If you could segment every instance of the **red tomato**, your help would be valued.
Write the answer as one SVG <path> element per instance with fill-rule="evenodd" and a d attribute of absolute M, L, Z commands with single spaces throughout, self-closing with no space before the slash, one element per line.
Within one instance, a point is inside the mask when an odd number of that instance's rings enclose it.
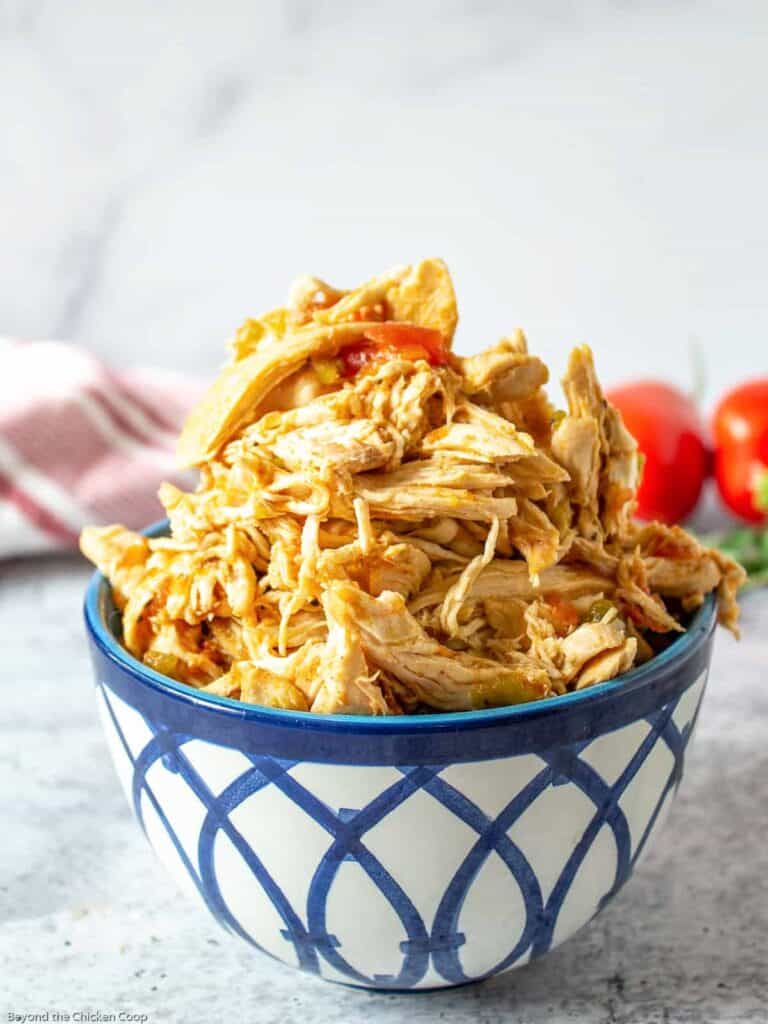
<path fill-rule="evenodd" d="M 581 620 L 578 610 L 573 603 L 565 599 L 553 595 L 548 598 L 548 603 L 551 610 L 551 618 L 556 630 L 560 635 L 564 635 L 568 632 L 570 628 L 578 626 Z"/>
<path fill-rule="evenodd" d="M 637 441 L 645 462 L 637 499 L 637 514 L 641 519 L 658 520 L 670 524 L 684 521 L 694 510 L 709 470 L 709 454 L 703 438 L 703 431 L 696 405 L 690 397 L 664 382 L 649 380 L 621 386 L 607 393 L 608 399 L 620 410 L 625 424 Z"/>
<path fill-rule="evenodd" d="M 359 343 L 346 348 L 340 353 L 343 369 L 343 376 L 348 377 L 355 376 L 360 370 L 374 362 L 379 361 L 382 356 L 381 350 L 371 344 Z"/>
<path fill-rule="evenodd" d="M 715 474 L 722 501 L 737 515 L 750 522 L 760 523 L 768 520 L 768 379 L 763 378 L 743 384 L 726 394 L 717 407 L 713 419 L 713 432 L 715 443 Z"/>
<path fill-rule="evenodd" d="M 397 355 L 413 360 L 424 359 L 432 365 L 441 366 L 447 363 L 449 353 L 442 335 L 439 331 L 410 324 L 393 322 L 388 322 L 368 327 L 364 333 L 366 341 L 348 347 L 341 353 L 345 376 L 353 376 L 362 368 L 385 357 Z"/>

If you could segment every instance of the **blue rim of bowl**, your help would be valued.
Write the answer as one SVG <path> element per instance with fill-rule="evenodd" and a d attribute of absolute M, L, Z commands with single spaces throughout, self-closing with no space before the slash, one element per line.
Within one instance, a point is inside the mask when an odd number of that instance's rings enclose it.
<path fill-rule="evenodd" d="M 184 699 L 197 707 L 207 707 L 258 723 L 279 726 L 293 725 L 302 728 L 373 733 L 427 733 L 440 730 L 523 722 L 555 715 L 633 694 L 662 676 L 669 677 L 702 647 L 713 633 L 716 623 L 716 602 L 713 594 L 709 594 L 695 614 L 686 631 L 666 649 L 641 666 L 611 680 L 582 690 L 527 703 L 472 711 L 430 713 L 386 717 L 324 714 L 270 708 L 242 703 L 234 699 L 208 694 L 162 675 L 144 665 L 127 652 L 103 621 L 104 600 L 109 592 L 109 583 L 99 571 L 92 576 L 87 590 L 84 609 L 86 624 L 93 641 L 106 657 L 137 680 L 155 690 Z M 166 519 L 141 531 L 148 536 L 159 536 L 168 528 Z"/>

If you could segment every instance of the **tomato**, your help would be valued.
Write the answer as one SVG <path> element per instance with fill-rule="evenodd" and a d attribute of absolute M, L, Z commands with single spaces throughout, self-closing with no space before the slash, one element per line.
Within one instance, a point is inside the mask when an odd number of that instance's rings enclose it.
<path fill-rule="evenodd" d="M 551 595 L 548 599 L 552 623 L 559 635 L 564 635 L 580 624 L 581 620 L 578 610 L 575 605 L 571 602 L 558 596 Z"/>
<path fill-rule="evenodd" d="M 371 326 L 365 330 L 365 337 L 377 345 L 397 349 L 407 349 L 413 346 L 419 346 L 428 353 L 428 361 L 433 365 L 446 365 L 448 356 L 448 351 L 442 333 L 437 330 L 404 323 L 387 322 Z"/>
<path fill-rule="evenodd" d="M 397 356 L 413 360 L 423 359 L 434 366 L 442 366 L 447 364 L 449 352 L 442 335 L 439 331 L 406 323 L 386 322 L 368 327 L 364 333 L 365 341 L 346 347 L 341 354 L 345 376 L 353 376 L 364 367 L 388 357 Z"/>
<path fill-rule="evenodd" d="M 349 346 L 342 351 L 340 356 L 343 368 L 342 372 L 344 377 L 352 377 L 365 367 L 380 360 L 382 356 L 381 350 L 370 344 L 360 343 Z"/>
<path fill-rule="evenodd" d="M 768 379 L 763 378 L 740 385 L 725 395 L 716 408 L 713 419 L 713 434 L 715 442 L 715 474 L 720 496 L 729 509 L 748 522 L 762 523 L 768 519 Z"/>
<path fill-rule="evenodd" d="M 656 520 L 671 524 L 683 521 L 693 512 L 708 474 L 710 460 L 697 407 L 691 398 L 672 386 L 661 381 L 647 380 L 618 387 L 607 393 L 607 397 L 621 412 L 625 425 L 635 438 L 645 459 L 642 477 L 637 497 L 637 514 L 641 519 Z"/>

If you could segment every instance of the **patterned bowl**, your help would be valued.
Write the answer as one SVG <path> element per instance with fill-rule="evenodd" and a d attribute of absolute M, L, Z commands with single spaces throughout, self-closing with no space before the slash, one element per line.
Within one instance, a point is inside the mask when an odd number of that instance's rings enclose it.
<path fill-rule="evenodd" d="M 115 617 L 108 583 L 96 573 L 87 593 L 85 613 L 101 716 L 114 762 L 136 817 L 157 854 L 180 885 L 227 929 L 271 956 L 332 981 L 381 989 L 417 989 L 458 985 L 519 966 L 560 944 L 601 910 L 626 881 L 666 815 L 678 784 L 707 678 L 716 616 L 712 598 L 698 611 L 688 631 L 656 659 L 614 681 L 539 703 L 477 712 L 373 719 L 286 712 L 204 695 L 149 670 L 124 651 L 109 628 Z"/>

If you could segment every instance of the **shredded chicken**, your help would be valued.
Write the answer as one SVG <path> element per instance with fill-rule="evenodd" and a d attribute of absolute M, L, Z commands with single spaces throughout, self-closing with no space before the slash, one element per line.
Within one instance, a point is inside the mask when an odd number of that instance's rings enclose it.
<path fill-rule="evenodd" d="M 189 418 L 179 442 L 180 462 L 200 468 L 200 485 L 188 494 L 166 483 L 159 493 L 170 520 L 170 536 L 147 539 L 118 525 L 83 530 L 81 548 L 109 579 L 127 650 L 154 670 L 217 696 L 294 711 L 373 715 L 465 710 L 537 700 L 607 681 L 654 656 L 712 591 L 716 593 L 721 621 L 736 633 L 742 568 L 720 553 L 704 549 L 680 528 L 631 521 L 640 468 L 635 442 L 602 393 L 587 346 L 572 351 L 563 384 L 568 410 L 555 410 L 544 389 L 549 373 L 518 330 L 481 354 L 461 359 L 450 351 L 458 317 L 451 278 L 441 260 L 398 267 L 348 292 L 309 276 L 295 282 L 287 305 L 244 323 L 231 344 L 232 360 Z"/>

